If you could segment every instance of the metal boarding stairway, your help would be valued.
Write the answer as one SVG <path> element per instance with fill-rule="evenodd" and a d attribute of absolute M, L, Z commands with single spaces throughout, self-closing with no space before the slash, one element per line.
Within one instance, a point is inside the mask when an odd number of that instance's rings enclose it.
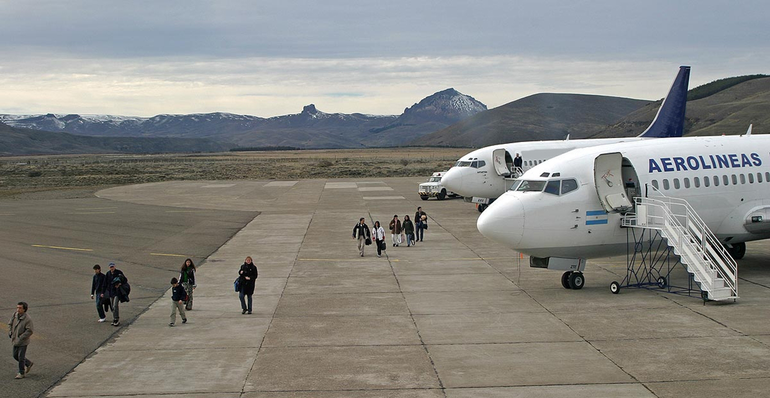
<path fill-rule="evenodd" d="M 623 227 L 628 227 L 650 229 L 658 231 L 675 253 L 680 256 L 680 261 L 701 289 L 704 299 L 719 301 L 738 298 L 737 273 L 737 264 L 686 200 L 664 196 L 658 199 L 639 197 L 634 198 L 635 212 L 626 214 L 621 218 Z"/>

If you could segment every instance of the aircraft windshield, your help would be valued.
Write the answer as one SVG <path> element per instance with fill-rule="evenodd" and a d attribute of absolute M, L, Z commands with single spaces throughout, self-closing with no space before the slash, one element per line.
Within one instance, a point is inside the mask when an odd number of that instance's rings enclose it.
<path fill-rule="evenodd" d="M 519 185 L 516 191 L 525 192 L 541 192 L 544 188 L 547 182 L 548 181 L 539 181 L 523 180 Z"/>
<path fill-rule="evenodd" d="M 455 167 L 467 167 L 471 166 L 471 161 L 458 161 L 455 165 Z"/>

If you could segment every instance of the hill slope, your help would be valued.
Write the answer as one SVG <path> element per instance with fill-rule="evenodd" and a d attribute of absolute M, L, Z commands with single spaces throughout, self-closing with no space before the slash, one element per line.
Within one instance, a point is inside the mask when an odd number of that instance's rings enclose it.
<path fill-rule="evenodd" d="M 203 139 L 163 138 L 107 137 L 88 137 L 59 132 L 53 132 L 16 128 L 0 123 L 0 155 L 57 154 L 110 153 L 147 153 L 170 152 L 210 152 L 227 150 L 232 146 Z"/>
<path fill-rule="evenodd" d="M 562 139 L 569 134 L 571 138 L 585 138 L 649 103 L 649 101 L 615 97 L 573 94 L 535 94 L 473 116 L 437 132 L 418 138 L 410 143 L 414 145 L 468 147 L 481 147 L 505 142 Z"/>
<path fill-rule="evenodd" d="M 754 133 L 765 133 L 770 132 L 770 77 L 765 77 L 745 81 L 696 100 L 689 100 L 687 104 L 685 127 L 685 135 L 704 136 L 725 134 L 732 135 L 744 133 L 750 124 L 754 124 Z M 629 136 L 641 133 L 652 120 L 656 113 L 662 101 L 656 101 L 628 115 L 620 121 L 602 129 L 593 137 L 597 138 L 606 137 Z M 690 91 L 702 90 L 700 87 Z"/>

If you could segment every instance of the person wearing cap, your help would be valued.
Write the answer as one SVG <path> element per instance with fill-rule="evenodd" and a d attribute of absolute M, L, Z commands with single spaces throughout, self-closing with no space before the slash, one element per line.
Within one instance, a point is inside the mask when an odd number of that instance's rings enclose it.
<path fill-rule="evenodd" d="M 127 282 L 127 279 L 121 270 L 116 269 L 115 263 L 111 262 L 109 265 L 109 270 L 105 275 L 102 297 L 109 297 L 113 316 L 112 326 L 119 326 L 120 323 L 119 318 L 119 289 L 121 284 Z"/>

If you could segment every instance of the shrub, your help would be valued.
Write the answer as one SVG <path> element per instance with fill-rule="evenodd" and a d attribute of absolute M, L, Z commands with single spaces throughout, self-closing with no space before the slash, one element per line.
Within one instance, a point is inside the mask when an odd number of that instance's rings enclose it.
<path fill-rule="evenodd" d="M 28 172 L 28 176 L 31 177 L 39 177 L 43 174 L 42 173 L 41 171 L 35 171 L 37 170 Z"/>

